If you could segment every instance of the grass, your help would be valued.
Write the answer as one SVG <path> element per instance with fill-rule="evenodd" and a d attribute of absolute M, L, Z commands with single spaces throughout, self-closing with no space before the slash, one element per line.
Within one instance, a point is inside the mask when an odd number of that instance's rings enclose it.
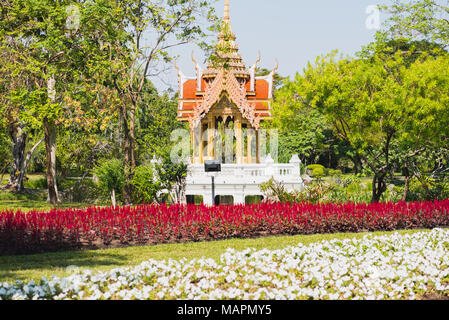
<path fill-rule="evenodd" d="M 27 281 L 40 279 L 44 276 L 48 278 L 55 274 L 60 277 L 70 275 L 66 267 L 75 266 L 81 269 L 88 269 L 98 271 L 104 271 L 119 267 L 135 266 L 148 259 L 163 260 L 171 259 L 179 260 L 183 258 L 190 259 L 205 257 L 217 260 L 229 248 L 233 248 L 239 251 L 250 248 L 275 250 L 283 248 L 300 243 L 307 244 L 324 240 L 352 238 L 361 238 L 368 234 L 378 235 L 389 234 L 393 232 L 375 232 L 373 233 L 348 233 L 317 235 L 305 235 L 261 238 L 257 239 L 234 239 L 225 241 L 172 244 L 114 249 L 85 251 L 69 251 L 44 254 L 0 257 L 0 282 L 13 282 L 17 280 Z M 411 234 L 421 230 L 405 230 L 397 231 L 401 234 Z"/>
<path fill-rule="evenodd" d="M 9 192 L 0 192 L 0 211 L 5 210 L 12 210 L 16 211 L 20 210 L 23 212 L 28 212 L 32 210 L 47 211 L 56 208 L 44 199 L 47 194 L 37 191 L 32 194 L 17 194 Z M 87 207 L 91 204 L 81 203 L 63 202 L 58 204 L 57 208 L 80 208 Z"/>
<path fill-rule="evenodd" d="M 28 212 L 34 210 L 44 211 L 48 211 L 54 208 L 49 202 L 40 200 L 16 199 L 9 200 L 0 200 L 0 211 L 7 210 L 12 210 L 17 211 L 19 210 L 23 212 Z M 81 208 L 88 207 L 90 204 L 80 203 L 74 203 L 64 202 L 59 204 L 55 208 Z"/>

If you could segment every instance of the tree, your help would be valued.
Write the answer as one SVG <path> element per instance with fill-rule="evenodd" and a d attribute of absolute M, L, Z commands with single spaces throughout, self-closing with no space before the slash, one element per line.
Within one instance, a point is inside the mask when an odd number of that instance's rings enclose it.
<path fill-rule="evenodd" d="M 329 168 L 338 166 L 338 162 L 343 156 L 351 159 L 354 163 L 355 172 L 360 172 L 361 168 L 359 157 L 345 143 L 340 141 L 333 132 L 331 124 L 327 121 L 326 117 L 316 109 L 311 108 L 309 104 L 302 100 L 301 95 L 306 80 L 298 73 L 293 80 L 284 80 L 284 86 L 277 91 L 273 105 L 273 119 L 272 123 L 273 127 L 279 130 L 279 137 L 280 161 L 287 162 L 293 154 L 300 154 L 303 158 L 303 162 L 310 164 L 317 163 L 321 163 Z"/>
<path fill-rule="evenodd" d="M 449 146 L 449 57 L 446 55 L 433 59 L 427 59 L 423 61 L 417 61 L 406 71 L 404 78 L 404 85 L 408 88 L 410 99 L 410 104 L 416 107 L 416 112 L 411 120 L 407 124 L 399 140 L 400 148 L 399 152 L 406 181 L 403 200 L 407 199 L 407 194 L 411 179 L 416 176 L 423 176 L 423 172 L 416 169 L 422 155 L 426 154 L 445 153 Z M 428 160 L 436 158 L 427 156 Z"/>
<path fill-rule="evenodd" d="M 435 56 L 448 55 L 444 48 L 449 48 L 449 1 L 420 0 L 407 3 L 399 0 L 394 0 L 392 5 L 380 7 L 391 16 L 384 25 L 384 28 L 376 34 L 376 51 L 379 51 L 379 47 L 389 47 L 392 52 L 403 51 L 407 53 L 414 52 L 410 57 L 415 60 L 423 53 L 429 54 Z M 423 161 L 422 154 L 434 154 L 435 149 L 440 151 L 436 152 L 443 154 L 447 147 L 440 144 L 447 143 L 447 136 L 438 141 L 436 147 L 434 143 L 425 146 L 417 144 L 412 150 L 403 151 L 403 148 L 398 150 L 403 166 L 403 172 L 406 178 L 403 200 L 407 199 L 407 195 L 411 179 L 415 176 L 423 176 L 423 173 L 415 168 L 422 167 L 415 163 Z M 430 80 L 428 74 L 424 76 L 428 80 L 427 85 L 432 85 L 431 81 L 439 81 L 433 77 L 437 75 L 432 73 L 433 80 Z M 430 93 L 425 88 L 422 92 L 427 95 Z M 439 136 L 437 131 L 435 137 Z M 420 80 L 415 83 L 422 83 Z"/>
<path fill-rule="evenodd" d="M 124 203 L 130 203 L 132 196 L 131 182 L 136 165 L 136 138 L 135 134 L 137 113 L 145 92 L 145 84 L 148 77 L 156 76 L 165 70 L 165 63 L 170 62 L 173 58 L 170 54 L 171 48 L 195 41 L 205 36 L 205 25 L 201 18 L 207 18 L 208 22 L 214 23 L 216 20 L 211 7 L 209 1 L 191 0 L 153 1 L 145 0 L 141 1 L 129 1 L 121 4 L 126 7 L 129 15 L 126 20 L 131 36 L 126 46 L 132 50 L 120 52 L 124 55 L 122 61 L 126 61 L 122 68 L 116 69 L 116 75 L 113 79 L 113 83 L 121 100 L 121 120 L 123 125 L 124 143 L 124 164 L 126 176 L 126 181 L 124 189 Z M 144 41 L 147 35 L 151 35 L 151 41 Z"/>
<path fill-rule="evenodd" d="M 185 203 L 186 198 L 185 191 L 186 182 L 188 170 L 187 171 L 187 166 L 184 162 L 176 163 L 173 162 L 170 156 L 170 149 L 167 149 L 163 152 L 160 163 L 156 164 L 157 177 L 158 175 L 161 187 L 168 191 L 171 198 L 172 203 Z"/>
<path fill-rule="evenodd" d="M 1 38 L 0 49 L 0 113 L 2 116 L 0 125 L 4 128 L 10 138 L 10 143 L 4 144 L 11 147 L 11 151 L 3 154 L 5 155 L 10 154 L 7 165 L 11 167 L 10 174 L 8 182 L 4 188 L 10 190 L 17 192 L 25 191 L 23 182 L 28 164 L 34 151 L 42 141 L 42 138 L 26 153 L 27 143 L 34 135 L 38 135 L 37 130 L 33 128 L 25 121 L 23 113 L 26 109 L 26 105 L 36 98 L 26 93 L 34 90 L 36 86 L 29 74 L 28 70 L 19 68 L 17 61 L 27 54 L 22 52 L 24 47 L 23 43 L 15 39 L 6 37 L 2 33 Z"/>
<path fill-rule="evenodd" d="M 403 143 L 415 152 L 417 147 L 448 136 L 446 122 L 448 109 L 447 100 L 449 91 L 439 90 L 446 88 L 449 80 L 446 68 L 448 57 L 425 57 L 408 67 L 405 57 L 399 53 L 392 56 L 379 54 L 368 58 L 335 60 L 333 56 L 318 59 L 315 66 L 309 65 L 303 77 L 305 81 L 301 93 L 301 99 L 307 104 L 323 113 L 330 123 L 339 137 L 350 144 L 360 155 L 365 165 L 373 171 L 373 189 L 372 202 L 378 202 L 387 188 L 386 179 L 391 171 L 392 162 L 391 155 L 393 143 Z M 424 78 L 429 77 L 429 82 L 419 80 Z"/>
<path fill-rule="evenodd" d="M 441 44 L 447 48 L 449 45 L 449 0 L 444 0 L 440 1 L 436 0 L 418 0 L 414 1 L 394 0 L 390 6 L 385 5 L 380 7 L 391 16 L 385 24 L 383 30 L 377 35 L 387 39 L 405 39 L 409 41 L 414 40 L 426 40 L 429 42 Z"/>
<path fill-rule="evenodd" d="M 172 146 L 172 142 L 170 140 L 171 134 L 174 130 L 187 127 L 177 120 L 177 110 L 178 106 L 177 99 L 177 95 L 170 95 L 169 91 L 160 95 L 150 81 L 146 79 L 142 101 L 139 105 L 136 115 L 136 126 L 135 130 L 136 148 L 136 161 L 138 165 L 146 162 L 152 160 L 153 156 L 159 157 L 163 155 L 162 150 L 165 150 Z"/>
<path fill-rule="evenodd" d="M 95 174 L 99 182 L 99 186 L 104 192 L 110 196 L 112 205 L 115 207 L 117 203 L 117 199 L 121 199 L 121 191 L 123 187 L 124 181 L 124 172 L 123 163 L 119 160 L 115 159 L 111 159 L 103 162 L 95 168 Z"/>
<path fill-rule="evenodd" d="M 108 78 L 105 73 L 111 70 L 110 65 L 116 62 L 116 53 L 111 50 L 111 44 L 124 43 L 126 25 L 122 24 L 125 11 L 115 1 L 109 0 L 86 1 L 82 0 L 78 1 L 21 0 L 12 2 L 2 1 L 2 7 L 0 23 L 0 39 L 2 48 L 8 48 L 12 59 L 7 68 L 8 73 L 21 81 L 18 86 L 9 92 L 12 101 L 21 100 L 16 109 L 18 118 L 23 123 L 34 128 L 43 128 L 45 140 L 47 166 L 46 171 L 49 197 L 51 204 L 56 204 L 58 200 L 56 177 L 56 142 L 57 130 L 65 125 L 90 126 L 98 116 L 96 100 L 102 100 L 101 93 L 104 86 L 103 80 Z M 27 83 L 27 87 L 20 84 Z"/>

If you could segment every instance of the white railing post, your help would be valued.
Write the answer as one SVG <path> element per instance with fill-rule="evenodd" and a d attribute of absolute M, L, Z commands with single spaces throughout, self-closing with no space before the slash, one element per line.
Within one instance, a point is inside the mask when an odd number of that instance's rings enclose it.
<path fill-rule="evenodd" d="M 292 175 L 300 177 L 301 173 L 300 175 L 301 160 L 300 160 L 298 155 L 296 154 L 294 155 L 293 155 L 289 163 L 293 165 L 293 168 Z"/>

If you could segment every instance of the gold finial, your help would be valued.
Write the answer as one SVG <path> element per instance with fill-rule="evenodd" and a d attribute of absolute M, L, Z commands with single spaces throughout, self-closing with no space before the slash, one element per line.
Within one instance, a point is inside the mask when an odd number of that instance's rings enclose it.
<path fill-rule="evenodd" d="M 259 49 L 258 55 L 258 59 L 257 59 L 255 64 L 257 65 L 257 63 L 260 63 L 261 59 L 261 52 Z"/>
<path fill-rule="evenodd" d="M 278 70 L 279 66 L 279 62 L 277 58 L 276 59 L 276 65 L 272 72 L 273 72 L 273 74 Z"/>
<path fill-rule="evenodd" d="M 192 62 L 194 62 L 196 66 L 198 66 L 198 62 L 196 60 L 194 56 L 194 51 L 192 51 L 191 58 L 192 58 Z"/>
<path fill-rule="evenodd" d="M 230 20 L 230 0 L 225 0 L 224 9 L 224 21 L 229 22 Z"/>

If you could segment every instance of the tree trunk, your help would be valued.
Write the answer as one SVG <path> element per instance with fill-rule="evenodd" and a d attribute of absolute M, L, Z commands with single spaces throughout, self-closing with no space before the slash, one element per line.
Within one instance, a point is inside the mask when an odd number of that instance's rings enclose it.
<path fill-rule="evenodd" d="M 354 165 L 354 174 L 357 175 L 362 172 L 362 170 L 363 166 L 362 161 L 359 155 L 357 153 L 354 157 L 350 157 Z"/>
<path fill-rule="evenodd" d="M 51 204 L 56 206 L 59 201 L 58 194 L 56 176 L 56 126 L 54 122 L 49 120 L 45 117 L 44 122 L 45 145 L 46 149 L 46 174 L 48 189 L 48 198 Z"/>
<path fill-rule="evenodd" d="M 373 179 L 373 188 L 372 199 L 372 203 L 376 203 L 380 202 L 381 197 L 383 193 L 387 190 L 387 186 L 385 182 L 385 174 L 383 173 L 376 173 Z"/>
<path fill-rule="evenodd" d="M 122 109 L 123 126 L 124 136 L 124 167 L 125 181 L 123 189 L 123 204 L 128 206 L 131 202 L 131 189 L 130 178 L 131 174 L 130 149 L 130 131 L 128 123 L 129 123 L 128 118 L 128 109 L 126 105 L 127 104 L 123 104 Z"/>
<path fill-rule="evenodd" d="M 23 181 L 24 175 L 24 168 L 26 143 L 28 134 L 20 125 L 15 125 L 10 128 L 10 135 L 12 139 L 13 143 L 13 148 L 12 152 L 13 156 L 13 163 L 11 172 L 10 177 L 5 189 L 11 190 L 17 192 L 22 192 L 24 189 Z"/>
<path fill-rule="evenodd" d="M 116 207 L 116 196 L 115 189 L 112 189 L 111 196 L 111 200 L 113 208 L 114 207 Z"/>
<path fill-rule="evenodd" d="M 410 170 L 409 170 L 407 162 L 405 162 L 404 165 L 403 172 L 405 176 L 405 184 L 404 191 L 402 199 L 402 201 L 406 201 L 407 199 L 408 194 L 409 190 L 411 177 L 410 176 Z"/>
<path fill-rule="evenodd" d="M 374 172 L 373 185 L 373 189 L 372 202 L 377 204 L 380 200 L 382 195 L 387 189 L 387 185 L 385 180 L 390 170 L 389 153 L 389 148 L 394 132 L 390 132 L 390 133 L 386 138 L 385 145 L 384 145 L 382 153 L 378 154 L 378 155 L 374 160 L 372 164 L 371 168 Z M 382 167 L 378 168 L 377 158 L 383 154 L 385 158 L 385 163 Z"/>
<path fill-rule="evenodd" d="M 22 185 L 25 176 L 26 170 L 34 152 L 37 148 L 43 141 L 45 139 L 42 139 L 38 142 L 28 151 L 24 161 L 23 164 L 22 170 L 19 176 L 20 181 L 22 181 Z"/>
<path fill-rule="evenodd" d="M 47 118 L 49 117 L 45 117 L 43 123 L 44 121 L 45 148 L 46 146 L 46 173 L 48 188 L 48 198 L 51 204 L 56 206 L 59 201 L 57 187 L 56 174 L 56 137 L 57 133 L 55 121 Z M 48 96 L 51 103 L 54 103 L 56 99 L 55 84 L 54 78 L 50 78 L 47 83 Z"/>
<path fill-rule="evenodd" d="M 129 114 L 128 114 L 126 106 L 122 108 L 122 112 L 124 129 L 124 149 L 125 157 L 124 161 L 125 175 L 125 181 L 123 193 L 123 201 L 125 205 L 131 204 L 132 200 L 132 188 L 131 181 L 134 175 L 136 165 L 135 154 L 135 114 L 136 106 L 132 102 Z"/>
<path fill-rule="evenodd" d="M 130 113 L 129 132 L 129 136 L 130 144 L 129 142 L 130 148 L 130 156 L 131 174 L 134 175 L 135 167 L 136 167 L 135 152 L 135 119 L 136 105 L 132 103 Z"/>

